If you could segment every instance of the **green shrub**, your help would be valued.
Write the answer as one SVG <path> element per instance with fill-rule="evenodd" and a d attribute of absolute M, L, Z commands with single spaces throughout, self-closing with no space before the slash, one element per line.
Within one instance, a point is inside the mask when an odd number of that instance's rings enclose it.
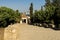
<path fill-rule="evenodd" d="M 13 24 L 19 21 L 20 21 L 20 15 L 19 11 L 17 12 L 9 8 L 5 7 L 0 7 L 0 27 L 6 27 L 11 24 Z"/>

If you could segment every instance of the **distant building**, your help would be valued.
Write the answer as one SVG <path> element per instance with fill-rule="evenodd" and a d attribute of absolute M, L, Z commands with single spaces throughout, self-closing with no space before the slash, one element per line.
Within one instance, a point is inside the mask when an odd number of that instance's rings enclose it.
<path fill-rule="evenodd" d="M 21 19 L 20 23 L 22 24 L 23 23 L 27 23 L 25 24 L 29 23 L 30 19 L 30 16 L 27 16 L 26 13 L 21 13 Z"/>

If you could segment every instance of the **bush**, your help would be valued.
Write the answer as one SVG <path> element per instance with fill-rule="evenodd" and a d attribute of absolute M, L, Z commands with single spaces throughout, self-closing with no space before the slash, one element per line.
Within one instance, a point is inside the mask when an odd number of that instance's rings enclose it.
<path fill-rule="evenodd" d="M 13 10 L 9 8 L 5 7 L 0 7 L 0 27 L 6 27 L 12 23 L 13 24 L 19 21 L 20 19 L 20 13 Z"/>

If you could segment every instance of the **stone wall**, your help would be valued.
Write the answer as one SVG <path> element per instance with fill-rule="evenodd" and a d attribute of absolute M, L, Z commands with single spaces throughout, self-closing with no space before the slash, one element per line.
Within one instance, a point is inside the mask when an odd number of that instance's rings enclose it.
<path fill-rule="evenodd" d="M 0 28 L 0 40 L 19 40 L 18 36 L 17 35 L 18 30 L 16 30 L 20 27 L 16 26 L 16 24 L 13 25 L 9 25 L 8 27 L 4 28 Z M 18 24 L 18 23 L 17 22 L 17 24 Z"/>
<path fill-rule="evenodd" d="M 0 28 L 0 40 L 4 40 L 4 28 Z"/>
<path fill-rule="evenodd" d="M 9 27 L 5 28 L 4 36 L 4 40 L 16 40 L 16 28 L 11 26 L 12 25 L 8 26 Z"/>

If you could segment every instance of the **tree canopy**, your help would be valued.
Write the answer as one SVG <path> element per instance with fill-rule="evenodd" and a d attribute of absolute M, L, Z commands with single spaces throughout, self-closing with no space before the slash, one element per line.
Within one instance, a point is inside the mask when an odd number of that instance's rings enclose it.
<path fill-rule="evenodd" d="M 5 7 L 0 7 L 0 27 L 5 27 L 11 24 L 12 22 L 12 24 L 18 22 L 16 21 L 20 20 L 20 13 L 18 11 L 14 11 L 13 9 Z"/>

